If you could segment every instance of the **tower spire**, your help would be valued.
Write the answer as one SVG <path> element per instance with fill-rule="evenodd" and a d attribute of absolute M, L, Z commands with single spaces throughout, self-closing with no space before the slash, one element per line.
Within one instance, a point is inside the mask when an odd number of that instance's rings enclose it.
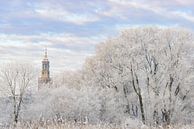
<path fill-rule="evenodd" d="M 47 48 L 45 47 L 44 57 L 42 61 L 42 67 L 41 76 L 38 81 L 38 86 L 39 90 L 44 84 L 50 84 L 51 82 L 50 74 L 49 67 L 50 69 L 49 61 L 47 55 L 48 57 L 47 52 Z"/>
<path fill-rule="evenodd" d="M 44 56 L 46 60 L 48 56 L 47 55 L 47 48 L 45 48 L 45 55 Z"/>

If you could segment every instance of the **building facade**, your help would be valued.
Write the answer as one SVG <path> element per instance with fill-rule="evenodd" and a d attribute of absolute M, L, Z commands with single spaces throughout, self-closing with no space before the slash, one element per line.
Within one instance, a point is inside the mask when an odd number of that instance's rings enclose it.
<path fill-rule="evenodd" d="M 45 53 L 44 57 L 42 61 L 42 66 L 41 75 L 39 79 L 38 80 L 38 89 L 45 88 L 43 87 L 48 86 L 49 87 L 50 82 L 51 84 L 50 72 L 49 67 L 50 69 L 50 64 L 48 59 L 47 50 L 48 49 L 45 49 Z"/>

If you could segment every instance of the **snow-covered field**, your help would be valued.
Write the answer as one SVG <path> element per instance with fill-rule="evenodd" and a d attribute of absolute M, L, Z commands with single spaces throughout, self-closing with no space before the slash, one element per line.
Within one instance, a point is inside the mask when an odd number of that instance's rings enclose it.
<path fill-rule="evenodd" d="M 17 129 L 194 129 L 194 125 L 180 125 L 164 127 L 148 127 L 143 125 L 139 127 L 135 127 L 128 125 L 119 126 L 108 124 L 99 124 L 95 125 L 89 124 L 77 124 L 71 123 L 57 124 L 53 124 L 55 123 L 51 124 L 46 123 L 44 124 L 38 124 L 32 123 L 34 124 L 27 124 L 21 125 L 23 124 L 18 124 L 18 126 L 14 128 L 15 127 L 7 127 L 7 128 L 5 127 L 1 129 L 14 129 L 12 128 Z M 134 123 L 131 123 L 131 125 L 134 125 Z"/>

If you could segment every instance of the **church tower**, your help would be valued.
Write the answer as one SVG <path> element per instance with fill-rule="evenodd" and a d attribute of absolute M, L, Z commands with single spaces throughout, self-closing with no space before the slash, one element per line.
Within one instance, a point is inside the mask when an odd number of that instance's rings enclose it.
<path fill-rule="evenodd" d="M 49 62 L 47 53 L 47 49 L 45 49 L 45 53 L 44 58 L 42 61 L 42 65 L 41 76 L 38 81 L 38 89 L 44 88 L 42 87 L 47 85 L 45 84 L 49 84 L 51 81 L 49 68 L 50 66 L 49 67 Z"/>

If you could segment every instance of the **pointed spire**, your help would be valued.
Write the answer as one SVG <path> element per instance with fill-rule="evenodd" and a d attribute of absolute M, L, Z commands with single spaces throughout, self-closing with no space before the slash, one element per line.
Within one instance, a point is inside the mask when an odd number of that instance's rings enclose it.
<path fill-rule="evenodd" d="M 45 53 L 44 58 L 47 59 L 47 48 L 45 48 Z"/>

